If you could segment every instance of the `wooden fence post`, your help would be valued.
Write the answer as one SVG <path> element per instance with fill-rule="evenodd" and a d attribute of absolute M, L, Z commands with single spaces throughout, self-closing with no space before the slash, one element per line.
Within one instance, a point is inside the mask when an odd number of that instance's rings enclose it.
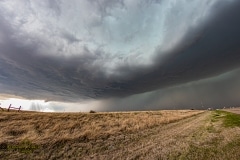
<path fill-rule="evenodd" d="M 10 103 L 8 110 L 9 112 L 11 105 Z"/>
<path fill-rule="evenodd" d="M 21 105 L 18 110 L 18 113 L 20 111 L 21 107 Z"/>

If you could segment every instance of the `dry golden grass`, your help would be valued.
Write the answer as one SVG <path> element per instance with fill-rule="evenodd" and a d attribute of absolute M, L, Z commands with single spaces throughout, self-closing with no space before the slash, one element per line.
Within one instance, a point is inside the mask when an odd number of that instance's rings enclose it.
<path fill-rule="evenodd" d="M 1 129 L 0 134 L 0 143 L 7 142 L 15 142 L 27 139 L 35 143 L 40 144 L 49 143 L 53 143 L 62 139 L 79 139 L 83 141 L 94 139 L 106 139 L 111 136 L 116 134 L 125 133 L 123 132 L 131 133 L 143 130 L 147 128 L 151 128 L 162 124 L 169 123 L 184 118 L 192 116 L 201 112 L 202 111 L 179 110 L 177 111 L 160 111 L 138 112 L 124 112 L 102 113 L 92 113 L 94 114 L 86 113 L 48 113 L 26 112 L 0 112 L 0 125 Z"/>
<path fill-rule="evenodd" d="M 225 113 L 218 111 L 177 110 L 163 111 L 129 112 L 99 113 L 49 113 L 27 112 L 14 112 L 0 111 L 0 159 L 97 159 L 177 159 L 238 159 L 240 153 L 238 152 L 240 143 L 240 127 L 227 128 L 223 125 Z M 5 149 L 1 151 L 1 147 Z"/>

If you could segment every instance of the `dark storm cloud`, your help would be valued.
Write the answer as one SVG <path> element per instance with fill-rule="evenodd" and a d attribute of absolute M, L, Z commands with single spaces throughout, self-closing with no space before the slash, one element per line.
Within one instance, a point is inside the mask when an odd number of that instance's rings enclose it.
<path fill-rule="evenodd" d="M 240 78 L 240 70 L 238 69 L 215 77 L 197 81 L 190 82 L 185 84 L 158 90 L 135 95 L 124 98 L 111 98 L 103 102 L 100 106 L 106 111 L 110 111 L 115 110 L 119 111 L 140 110 L 148 110 L 171 109 L 205 109 L 210 107 L 213 108 L 234 107 L 238 107 L 240 102 L 239 100 L 240 90 L 240 84 L 239 86 Z"/>
<path fill-rule="evenodd" d="M 238 7 L 240 7 L 239 1 L 229 8 L 217 14 L 209 20 L 209 22 L 197 33 L 189 31 L 182 40 L 178 47 L 175 48 L 167 54 L 156 59 L 153 67 L 146 71 L 141 69 L 135 68 L 135 75 L 134 72 L 129 72 L 132 79 L 128 81 L 127 88 L 133 92 L 138 93 L 152 90 L 164 87 L 201 79 L 211 76 L 215 76 L 235 68 L 239 67 L 240 63 L 240 46 L 239 48 L 240 40 L 239 36 L 240 34 L 240 21 L 237 20 L 240 14 Z M 123 66 L 116 72 L 121 72 L 125 73 L 129 71 L 129 66 Z M 224 4 L 216 6 L 222 8 Z"/>
<path fill-rule="evenodd" d="M 27 34 L 18 28 L 20 26 L 25 30 L 29 31 L 33 28 L 25 28 L 26 21 L 20 21 L 16 24 L 12 24 L 14 17 L 10 14 L 6 14 L 0 7 L 0 81 L 1 93 L 17 95 L 30 99 L 40 99 L 58 101 L 77 101 L 91 98 L 98 99 L 113 97 L 123 97 L 173 86 L 193 81 L 216 76 L 225 72 L 238 68 L 240 64 L 240 29 L 240 22 L 239 18 L 240 14 L 240 2 L 236 1 L 217 2 L 212 8 L 212 13 L 205 22 L 197 27 L 190 27 L 183 35 L 178 42 L 167 50 L 160 46 L 155 49 L 154 59 L 152 64 L 148 65 L 141 65 L 137 58 L 131 55 L 122 57 L 118 55 L 113 55 L 106 50 L 100 45 L 106 45 L 94 41 L 95 37 L 83 39 L 63 29 L 57 29 L 51 26 L 41 29 L 35 35 Z M 105 17 L 114 16 L 109 13 L 109 8 L 116 7 L 115 3 L 111 1 L 105 1 L 98 6 L 99 12 L 103 14 L 101 18 L 94 16 L 87 23 L 93 28 L 99 25 Z M 59 1 L 49 1 L 49 7 L 56 11 L 58 16 L 62 15 L 61 7 L 55 4 Z M 164 43 L 171 46 L 169 37 L 173 36 L 170 30 L 168 35 L 164 38 Z M 100 46 L 95 50 L 91 49 L 92 46 L 84 43 L 89 41 Z M 163 90 L 173 96 L 185 89 L 178 87 L 179 92 L 170 92 L 170 90 Z M 162 91 L 156 91 L 150 97 L 158 97 L 158 95 L 163 95 Z M 176 28 L 171 30 L 177 34 L 183 31 Z M 126 5 L 122 1 L 116 6 L 122 8 Z M 221 86 L 217 86 L 212 83 L 207 87 L 221 88 Z M 196 86 L 199 93 L 196 97 L 201 95 L 201 87 Z M 165 23 L 172 26 L 165 26 L 171 28 L 175 24 L 169 22 Z M 115 67 L 111 68 L 106 63 L 111 64 L 111 60 Z M 146 98 L 146 102 L 150 103 L 151 98 Z M 162 102 L 166 100 L 170 101 L 166 95 Z M 232 81 L 223 81 L 226 85 Z M 109 34 L 112 39 L 114 39 L 114 35 Z M 186 95 L 191 94 L 188 90 Z M 140 33 L 140 30 L 133 33 Z M 133 35 L 130 39 L 135 39 Z M 115 66 L 115 62 L 120 64 Z M 132 98 L 136 101 L 140 99 Z M 54 46 L 50 43 L 57 44 Z M 71 44 L 71 48 L 67 46 Z M 208 91 L 206 88 L 204 93 Z M 153 98 L 157 102 L 157 98 Z M 209 90 L 210 93 L 214 90 Z"/>

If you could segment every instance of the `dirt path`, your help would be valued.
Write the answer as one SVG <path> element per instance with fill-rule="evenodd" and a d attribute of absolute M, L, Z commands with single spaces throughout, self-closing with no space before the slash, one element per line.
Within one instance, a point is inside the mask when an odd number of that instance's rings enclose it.
<path fill-rule="evenodd" d="M 240 114 L 240 108 L 236 108 L 232 109 L 223 109 L 226 111 L 238 114 Z"/>
<path fill-rule="evenodd" d="M 228 131 L 224 130 L 221 126 L 221 121 L 212 122 L 212 116 L 213 112 L 205 112 L 196 116 L 158 127 L 140 132 L 134 135 L 129 139 L 125 141 L 116 141 L 116 143 L 112 144 L 112 149 L 109 149 L 105 152 L 100 153 L 92 155 L 88 157 L 84 157 L 84 159 L 207 159 L 208 155 L 205 154 L 213 154 L 218 152 L 220 153 L 208 158 L 211 159 L 228 159 L 230 155 L 225 154 L 224 147 L 220 146 L 229 142 L 236 137 L 240 135 L 240 128 L 229 129 Z M 229 131 L 233 136 L 229 139 Z M 200 147 L 205 146 L 204 149 Z M 197 153 L 193 153 L 196 151 Z M 231 159 L 235 159 L 234 157 Z"/>
<path fill-rule="evenodd" d="M 109 150 L 101 155 L 92 155 L 88 158 L 95 159 L 102 159 L 106 158 L 115 159 L 156 159 L 165 159 L 170 156 L 171 156 L 172 152 L 177 153 L 177 154 L 189 148 L 189 142 L 194 140 L 197 134 L 201 134 L 201 129 L 209 124 L 208 120 L 211 113 L 210 112 L 206 112 L 199 115 L 189 118 L 173 123 L 168 124 L 144 131 L 134 135 L 127 141 L 123 144 L 117 144 L 123 147 L 118 147 L 114 150 L 109 151 Z"/>

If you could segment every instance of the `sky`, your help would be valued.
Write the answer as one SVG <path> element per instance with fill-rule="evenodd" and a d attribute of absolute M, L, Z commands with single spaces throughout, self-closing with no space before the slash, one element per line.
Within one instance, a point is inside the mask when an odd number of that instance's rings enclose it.
<path fill-rule="evenodd" d="M 169 109 L 204 109 L 210 107 L 218 108 L 240 106 L 240 18 L 240 0 L 107 0 L 43 0 L 39 1 L 21 0 L 0 0 L 0 102 L 2 107 L 7 107 L 11 104 L 22 107 L 27 110 L 66 112 L 79 112 L 92 110 L 103 111 L 148 110 Z"/>

